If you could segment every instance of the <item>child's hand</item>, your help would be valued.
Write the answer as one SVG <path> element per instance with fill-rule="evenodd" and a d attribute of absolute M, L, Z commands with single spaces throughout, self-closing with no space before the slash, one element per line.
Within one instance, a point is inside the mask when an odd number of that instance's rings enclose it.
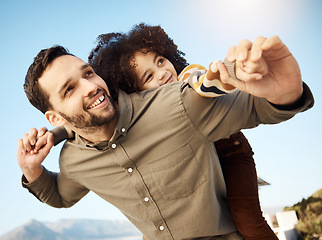
<path fill-rule="evenodd" d="M 231 91 L 235 89 L 235 87 L 231 85 L 226 83 L 228 81 L 229 75 L 222 74 L 221 69 L 223 68 L 219 68 L 218 65 L 221 62 L 217 60 L 217 61 L 212 62 L 209 66 L 209 68 L 206 74 L 206 78 L 210 81 L 216 80 L 219 81 L 224 90 L 227 92 Z M 225 79 L 220 79 L 223 78 Z"/>
<path fill-rule="evenodd" d="M 22 141 L 23 145 L 23 148 L 25 152 L 29 152 L 30 154 L 34 154 L 38 152 L 43 146 L 47 144 L 47 138 L 49 134 L 52 134 L 46 129 L 48 128 L 44 127 L 38 130 L 35 128 L 30 129 L 29 134 L 24 134 Z"/>
<path fill-rule="evenodd" d="M 243 81 L 247 81 L 260 80 L 268 73 L 268 67 L 266 62 L 263 57 L 262 57 L 258 59 L 251 59 L 251 57 L 248 57 L 247 59 L 243 61 L 239 61 L 237 60 L 235 64 L 236 77 L 241 80 Z M 248 56 L 251 56 L 250 52 Z"/>
<path fill-rule="evenodd" d="M 236 77 L 242 81 L 246 81 L 261 80 L 268 72 L 268 67 L 266 62 L 262 55 L 263 51 L 258 51 L 266 39 L 267 38 L 261 37 L 257 37 L 253 43 L 252 43 L 247 40 L 242 40 L 238 46 L 233 46 L 229 48 L 226 59 L 231 62 L 235 62 L 235 69 Z M 239 54 L 234 54 L 239 51 Z"/>
<path fill-rule="evenodd" d="M 271 103 L 279 105 L 289 105 L 294 103 L 299 100 L 303 92 L 303 86 L 300 69 L 296 60 L 287 47 L 278 36 L 274 36 L 267 39 L 263 37 L 256 38 L 253 43 L 248 40 L 242 40 L 237 47 L 231 47 L 229 53 L 228 51 L 227 59 L 232 62 L 236 61 L 242 63 L 249 60 L 247 65 L 237 66 L 241 76 L 239 76 L 241 81 L 230 78 L 229 77 L 227 82 L 240 90 L 261 98 L 265 98 Z M 254 70 L 262 73 L 262 78 L 256 77 L 252 81 L 251 75 L 260 73 L 248 73 L 254 71 Z"/>

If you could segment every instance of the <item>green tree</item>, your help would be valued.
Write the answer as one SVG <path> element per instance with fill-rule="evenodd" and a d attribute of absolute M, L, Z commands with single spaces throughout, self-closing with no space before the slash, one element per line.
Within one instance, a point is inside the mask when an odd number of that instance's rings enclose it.
<path fill-rule="evenodd" d="M 322 238 L 322 188 L 306 199 L 302 199 L 302 201 L 296 204 L 291 207 L 284 208 L 284 212 L 285 211 L 295 210 L 299 219 L 296 229 L 300 232 L 301 236 L 304 240 L 318 240 Z"/>

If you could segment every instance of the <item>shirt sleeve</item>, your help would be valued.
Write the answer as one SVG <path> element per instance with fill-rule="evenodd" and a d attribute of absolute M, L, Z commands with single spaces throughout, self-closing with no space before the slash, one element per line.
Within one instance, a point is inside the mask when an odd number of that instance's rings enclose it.
<path fill-rule="evenodd" d="M 190 84 L 196 92 L 200 95 L 204 97 L 216 97 L 230 93 L 234 91 L 236 88 L 228 84 L 223 83 L 220 79 L 220 74 L 216 64 L 220 61 L 215 61 L 210 64 L 208 71 L 205 67 L 198 64 L 193 64 L 188 66 L 179 74 L 178 79 L 180 81 L 184 81 Z M 236 78 L 234 72 L 234 63 L 226 61 L 224 63 L 228 70 L 231 77 Z M 197 71 L 200 74 L 192 74 Z"/>
<path fill-rule="evenodd" d="M 263 98 L 259 98 L 237 90 L 233 93 L 222 96 L 218 98 L 207 98 L 201 97 L 193 91 L 189 84 L 184 84 L 182 87 L 182 101 L 188 116 L 197 130 L 208 140 L 214 142 L 220 139 L 227 137 L 236 132 L 242 129 L 253 128 L 261 124 L 276 124 L 288 120 L 300 112 L 307 110 L 313 106 L 314 100 L 311 92 L 307 85 L 303 83 L 304 91 L 302 97 L 303 101 L 292 109 L 286 109 L 278 108 Z"/>
<path fill-rule="evenodd" d="M 62 127 L 58 127 L 51 130 L 50 131 L 54 136 L 54 146 L 58 145 L 58 144 L 67 139 L 75 138 L 74 137 L 74 132 L 71 130 L 63 126 Z"/>
<path fill-rule="evenodd" d="M 60 208 L 64 208 L 71 207 L 87 194 L 89 191 L 87 188 L 65 177 L 64 178 L 64 174 L 51 172 L 44 168 L 44 170 L 40 177 L 36 181 L 29 183 L 23 175 L 22 178 L 22 186 L 27 189 L 31 193 L 40 201 L 49 205 L 53 207 Z"/>

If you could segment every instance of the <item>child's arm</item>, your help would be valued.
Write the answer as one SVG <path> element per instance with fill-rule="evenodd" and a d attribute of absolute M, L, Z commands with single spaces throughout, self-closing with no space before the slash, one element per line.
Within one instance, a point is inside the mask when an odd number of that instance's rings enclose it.
<path fill-rule="evenodd" d="M 189 82 L 196 92 L 202 96 L 209 97 L 216 97 L 230 93 L 234 91 L 235 87 L 232 86 L 221 81 L 221 76 L 217 66 L 218 61 L 213 61 L 210 65 L 208 70 L 204 67 L 198 64 L 194 64 L 190 65 L 183 70 L 180 74 L 178 78 L 179 81 L 185 81 Z M 236 78 L 234 72 L 234 67 L 235 63 L 225 62 L 227 68 L 231 77 Z M 197 71 L 201 74 L 196 74 L 190 77 L 192 73 Z"/>
<path fill-rule="evenodd" d="M 255 80 L 259 80 L 268 73 L 268 68 L 266 63 L 262 58 L 254 62 L 252 59 L 247 59 L 242 62 L 238 61 L 234 61 L 232 62 L 226 59 L 224 62 L 218 61 L 218 60 L 211 63 L 208 70 L 204 67 L 198 64 L 193 64 L 188 66 L 182 71 L 178 77 L 178 81 L 187 81 L 194 89 L 198 93 L 202 96 L 209 97 L 217 97 L 229 93 L 233 92 L 236 88 L 230 84 L 226 83 L 230 78 L 237 80 L 241 79 L 250 81 Z M 190 77 L 192 73 L 197 71 L 201 74 L 196 74 Z M 226 70 L 223 70 L 222 65 L 225 65 Z M 217 65 L 221 65 L 219 69 Z M 227 74 L 220 74 L 222 73 L 229 73 Z"/>
<path fill-rule="evenodd" d="M 54 136 L 54 146 L 55 146 L 61 142 L 67 139 L 73 138 L 74 136 L 74 132 L 68 129 L 63 126 L 62 127 L 58 127 L 51 130 L 50 131 Z"/>

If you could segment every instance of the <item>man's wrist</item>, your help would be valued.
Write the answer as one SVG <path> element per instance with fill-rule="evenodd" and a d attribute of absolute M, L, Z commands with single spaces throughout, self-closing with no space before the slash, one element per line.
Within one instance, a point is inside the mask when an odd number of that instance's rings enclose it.
<path fill-rule="evenodd" d="M 283 103 L 283 100 L 275 101 L 267 99 L 274 107 L 280 110 L 293 110 L 302 106 L 305 102 L 306 96 L 304 88 L 306 87 L 305 83 L 302 83 L 302 87 L 300 93 L 296 94 L 294 94 L 293 101 L 291 97 L 287 98 L 286 97 Z"/>
<path fill-rule="evenodd" d="M 294 105 L 298 105 L 298 103 L 302 100 L 304 91 L 303 86 L 302 86 L 298 93 L 286 94 L 277 98 L 267 98 L 268 101 L 275 106 L 281 106 L 278 108 L 294 108 Z"/>
<path fill-rule="evenodd" d="M 43 171 L 43 167 L 41 164 L 38 168 L 29 169 L 29 168 L 27 169 L 23 169 L 22 171 L 26 180 L 27 180 L 27 183 L 31 183 L 38 179 L 42 173 Z"/>

